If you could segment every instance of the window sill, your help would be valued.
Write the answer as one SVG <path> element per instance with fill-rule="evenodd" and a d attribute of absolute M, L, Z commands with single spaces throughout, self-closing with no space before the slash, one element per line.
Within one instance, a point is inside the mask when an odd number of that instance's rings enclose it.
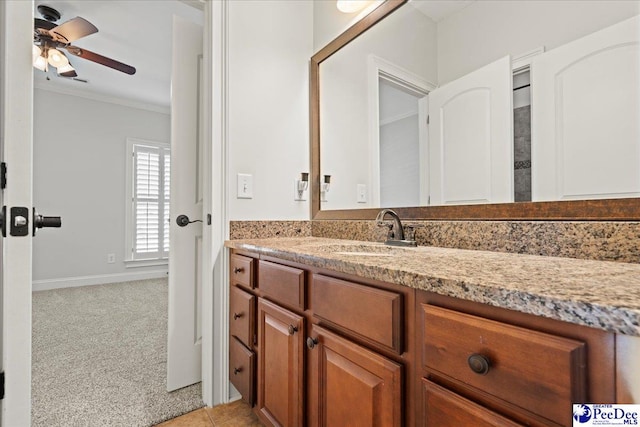
<path fill-rule="evenodd" d="M 168 266 L 168 259 L 142 259 L 134 260 L 128 259 L 130 260 L 124 260 L 125 268 L 135 268 L 139 267 L 158 266 Z"/>

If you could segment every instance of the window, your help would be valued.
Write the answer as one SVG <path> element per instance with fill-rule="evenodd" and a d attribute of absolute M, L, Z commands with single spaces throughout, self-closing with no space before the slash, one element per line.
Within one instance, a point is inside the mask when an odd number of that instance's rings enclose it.
<path fill-rule="evenodd" d="M 146 260 L 167 260 L 169 249 L 169 212 L 170 190 L 170 154 L 169 145 L 162 143 L 128 138 L 127 143 L 128 150 L 127 181 L 127 251 L 129 261 Z"/>

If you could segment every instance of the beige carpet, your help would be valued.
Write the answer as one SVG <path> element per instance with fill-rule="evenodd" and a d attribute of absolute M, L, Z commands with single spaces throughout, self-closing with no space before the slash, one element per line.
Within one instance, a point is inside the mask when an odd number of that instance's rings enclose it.
<path fill-rule="evenodd" d="M 167 279 L 158 279 L 103 285 L 33 292 L 32 426 L 63 426 L 150 426 L 193 410 L 203 406 L 200 383 L 171 393 L 166 393 Z"/>

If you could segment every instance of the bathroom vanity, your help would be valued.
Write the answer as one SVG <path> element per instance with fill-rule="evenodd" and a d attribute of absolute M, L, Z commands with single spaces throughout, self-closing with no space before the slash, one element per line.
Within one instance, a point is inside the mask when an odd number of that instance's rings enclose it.
<path fill-rule="evenodd" d="M 398 248 L 375 243 L 317 238 L 284 238 L 227 241 L 230 250 L 230 380 L 266 425 L 301 426 L 305 425 L 438 426 L 482 425 L 493 426 L 571 426 L 572 403 L 638 403 L 638 390 L 628 378 L 638 374 L 638 362 L 630 355 L 640 336 L 640 290 L 628 285 L 640 283 L 640 265 L 428 247 Z"/>

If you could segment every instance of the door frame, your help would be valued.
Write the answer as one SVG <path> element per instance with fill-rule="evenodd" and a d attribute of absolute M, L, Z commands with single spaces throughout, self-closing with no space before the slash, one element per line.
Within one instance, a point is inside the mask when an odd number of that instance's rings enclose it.
<path fill-rule="evenodd" d="M 212 200 L 204 207 L 205 213 L 212 213 L 212 223 L 209 231 L 203 235 L 204 245 L 203 306 L 203 341 L 202 392 L 205 405 L 212 406 L 229 401 L 228 364 L 228 287 L 223 285 L 227 282 L 227 252 L 224 247 L 224 240 L 228 238 L 227 175 L 227 77 L 226 73 L 227 45 L 227 0 L 200 0 L 204 5 L 204 49 L 203 62 L 205 74 L 204 89 L 204 133 L 207 149 L 205 156 L 208 190 Z M 2 366 L 8 374 L 5 385 L 7 392 L 1 406 L 0 425 L 29 425 L 31 415 L 31 270 L 27 276 L 9 277 L 3 268 L 5 290 L 11 295 L 11 308 L 3 300 L 2 325 Z M 12 64 L 1 69 L 0 82 L 8 82 L 4 100 L 11 100 L 12 120 L 20 124 L 20 134 L 10 136 L 30 140 L 26 155 L 31 156 L 33 124 L 33 69 L 31 63 L 32 28 L 34 1 L 0 1 L 0 14 L 13 25 L 1 27 L 3 64 Z M 13 205 L 31 205 L 31 180 L 27 180 L 21 193 L 28 194 L 27 200 L 17 198 L 18 188 L 5 193 L 5 203 Z M 18 247 L 21 238 L 12 238 L 13 242 L 4 241 L 4 249 L 10 248 L 15 258 L 21 257 L 31 259 L 30 236 L 28 250 Z M 3 141 L 8 141 L 3 129 Z M 14 31 L 21 27 L 25 31 Z M 30 46 L 26 50 L 19 46 Z M 3 60 L 11 56 L 11 61 Z"/>
<path fill-rule="evenodd" d="M 412 72 L 371 53 L 368 57 L 367 69 L 368 103 L 369 149 L 369 158 L 371 206 L 376 207 L 380 206 L 380 131 L 379 108 L 379 88 L 378 79 L 382 78 L 397 85 L 402 87 L 416 96 L 420 100 L 428 96 L 428 93 L 434 90 L 437 86 Z M 428 166 L 428 139 L 426 129 L 426 109 L 419 108 L 420 163 L 425 162 Z M 420 193 L 421 200 L 427 198 L 429 186 L 428 177 L 425 173 L 421 172 Z M 426 167 L 420 167 L 420 171 L 426 171 Z"/>
<path fill-rule="evenodd" d="M 204 268 L 202 297 L 203 301 L 202 326 L 203 339 L 202 350 L 203 401 L 207 407 L 229 402 L 229 345 L 228 334 L 229 320 L 228 251 L 224 246 L 224 241 L 229 238 L 228 139 L 228 0 L 200 0 L 205 3 L 203 56 L 204 86 L 204 136 L 206 143 L 206 161 L 209 167 L 205 168 L 206 176 L 205 182 L 209 185 L 209 204 L 204 207 L 205 213 L 212 213 L 210 231 L 203 233 Z"/>

